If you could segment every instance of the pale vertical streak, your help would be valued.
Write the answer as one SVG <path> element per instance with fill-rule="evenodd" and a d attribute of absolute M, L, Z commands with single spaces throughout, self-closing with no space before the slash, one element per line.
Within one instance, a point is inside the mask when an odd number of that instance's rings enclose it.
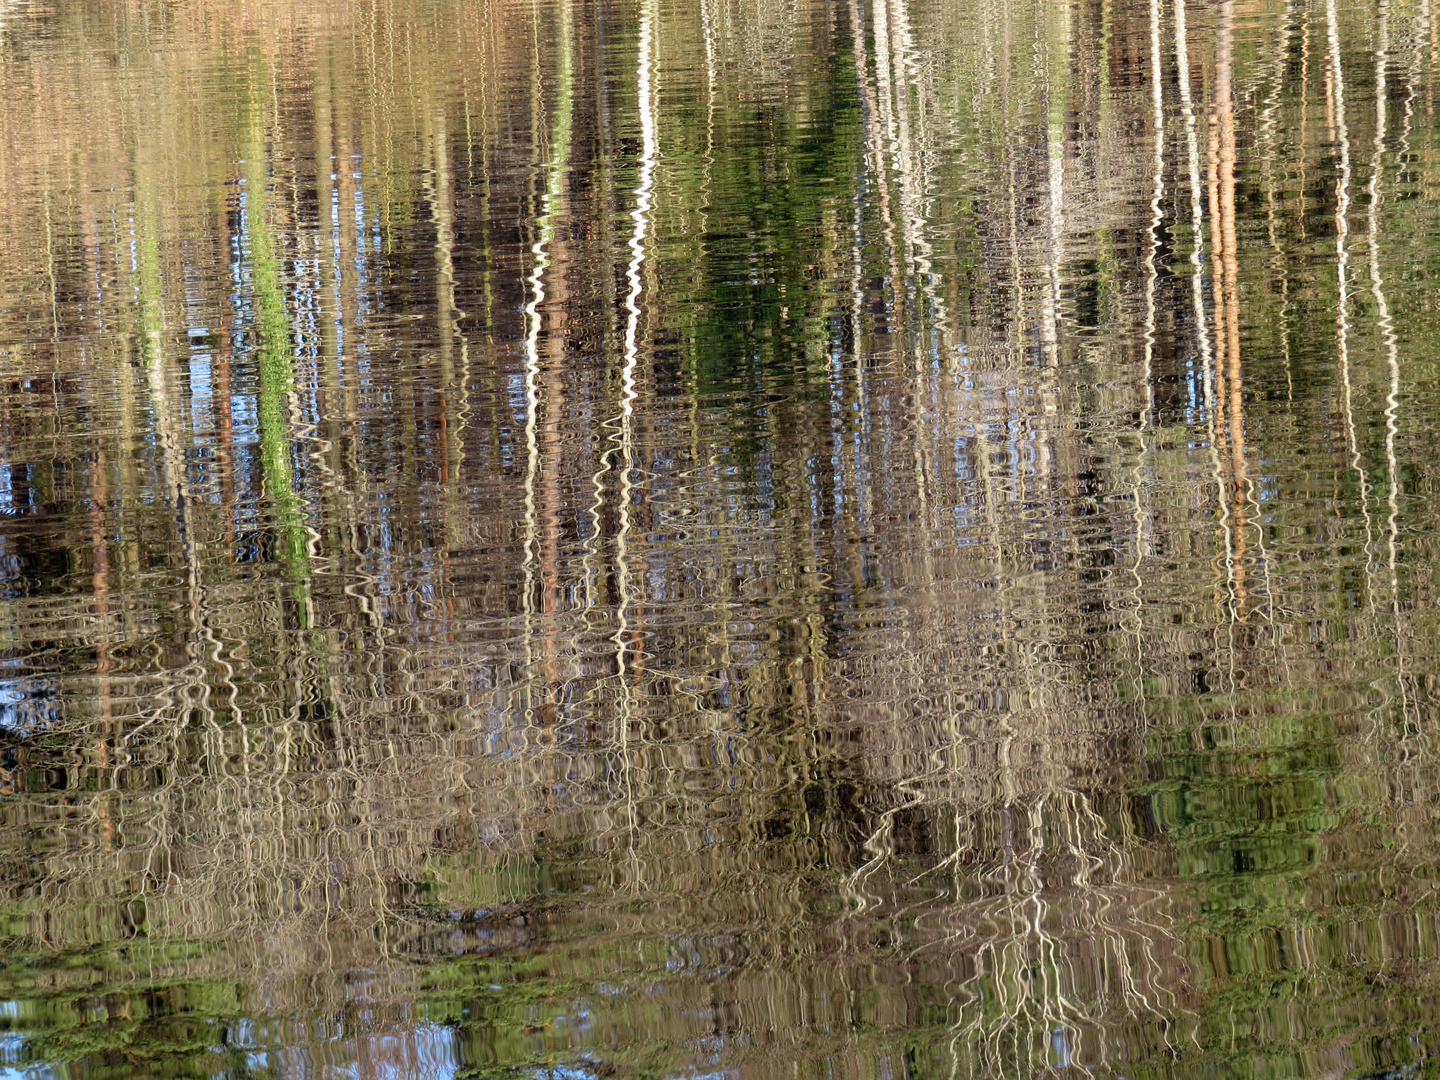
<path fill-rule="evenodd" d="M 1000 77 L 1001 103 L 1000 134 L 1005 146 L 1007 211 L 1007 219 L 1010 254 L 1010 269 L 1014 308 L 1009 321 L 1015 332 L 1009 361 L 1013 364 L 1022 347 L 1025 317 L 1025 291 L 1021 263 L 1019 235 L 1019 203 L 1017 187 L 1017 147 L 1009 129 L 1012 107 L 1010 91 L 1010 69 L 1012 58 L 1012 42 L 1011 7 L 1009 0 L 1000 0 L 1000 27 L 1003 52 Z"/>
<path fill-rule="evenodd" d="M 897 125 L 891 77 L 892 48 L 887 0 L 872 0 L 875 53 L 875 81 L 872 85 L 861 7 L 851 0 L 852 41 L 865 136 L 865 160 L 872 165 L 880 197 L 880 209 L 889 254 L 897 313 L 902 310 L 901 300 L 908 273 L 908 253 L 905 249 L 905 177 L 898 147 Z M 878 829 L 867 838 L 862 847 L 873 856 L 842 881 L 841 894 L 855 916 L 872 904 L 863 889 L 864 880 L 883 863 L 889 850 L 881 839 L 894 815 L 883 814 Z M 861 205 L 857 202 L 855 227 L 853 313 L 857 369 L 862 367 L 859 358 L 862 254 Z M 900 187 L 901 233 L 897 250 L 886 181 L 887 145 Z M 922 522 L 929 517 L 924 508 L 924 481 L 919 462 L 919 438 L 916 432 L 916 481 L 922 507 Z M 919 404 L 918 390 L 914 401 Z"/>
<path fill-rule="evenodd" d="M 1296 216 L 1296 223 L 1302 241 L 1307 236 L 1303 206 L 1304 199 L 1303 192 L 1307 190 L 1307 166 L 1306 151 L 1308 146 L 1311 20 L 1312 11 L 1311 0 L 1305 0 L 1305 12 L 1300 22 L 1300 73 L 1298 159 L 1298 176 L 1301 199 L 1300 209 Z"/>
<path fill-rule="evenodd" d="M 900 174 L 902 209 L 903 215 L 904 183 L 903 168 L 898 150 L 898 139 L 894 92 L 892 86 L 892 51 L 888 4 L 887 0 L 872 0 L 873 28 L 875 43 L 875 67 L 879 93 L 879 117 L 883 126 L 884 144 L 877 145 L 877 153 L 883 153 L 886 145 L 889 149 Z M 897 281 L 896 288 L 903 287 Z M 902 233 L 901 245 L 905 239 Z"/>
<path fill-rule="evenodd" d="M 887 0 L 894 5 L 888 20 L 894 54 L 892 69 L 898 137 L 896 163 L 899 174 L 902 217 L 906 247 L 916 281 L 927 300 L 937 350 L 955 359 L 960 351 L 950 343 L 951 320 L 939 285 L 942 278 L 933 265 L 934 248 L 929 240 L 924 205 L 931 188 L 927 160 L 931 144 L 927 127 L 927 84 L 921 79 L 907 0 Z M 926 436 L 936 431 L 937 425 L 916 414 L 914 464 L 922 534 L 924 572 L 930 578 L 934 547 L 929 536 L 931 523 L 929 487 L 933 456 Z M 936 392 L 925 393 L 925 356 L 929 349 L 929 337 L 922 334 L 916 346 L 913 393 L 917 413 L 923 400 L 938 404 Z M 917 80 L 913 121 L 909 82 L 912 76 Z"/>
<path fill-rule="evenodd" d="M 941 300 L 934 287 L 930 246 L 924 236 L 923 199 L 926 183 L 917 159 L 923 157 L 923 130 L 920 134 L 921 154 L 916 154 L 914 126 L 911 121 L 909 71 L 914 68 L 913 45 L 906 0 L 875 0 L 877 9 L 893 4 L 895 10 L 886 12 L 887 39 L 883 42 L 877 40 L 877 53 L 888 54 L 894 118 L 892 156 L 899 184 L 902 236 L 906 276 L 911 276 L 930 302 L 930 309 L 939 331 L 946 323 Z M 917 320 L 912 371 L 912 391 L 915 410 L 913 460 L 923 544 L 922 562 L 929 578 L 933 550 L 930 537 L 929 456 L 925 435 L 930 428 L 921 412 L 925 398 L 926 339 Z"/>
<path fill-rule="evenodd" d="M 531 678 L 535 662 L 533 646 L 537 574 L 536 543 L 538 527 L 535 487 L 539 463 L 537 431 L 539 403 L 539 362 L 538 339 L 540 324 L 539 306 L 543 299 L 543 273 L 547 257 L 545 241 L 549 215 L 544 201 L 548 193 L 548 183 L 536 222 L 536 235 L 531 247 L 532 271 L 526 282 L 530 297 L 523 310 L 526 330 L 523 345 L 525 408 L 524 431 L 527 463 L 524 490 L 524 517 L 521 608 L 524 617 L 523 640 L 525 681 L 523 685 L 524 714 L 527 725 L 533 724 L 536 710 Z M 532 0 L 530 15 L 530 64 L 531 140 L 532 152 L 537 152 L 544 124 L 544 103 L 540 77 L 541 56 L 539 32 L 540 12 Z"/>
<path fill-rule="evenodd" d="M 713 197 L 713 171 L 716 160 L 715 147 L 716 130 L 715 125 L 717 93 L 715 20 L 711 8 L 713 0 L 699 0 L 702 32 L 705 47 L 706 95 L 705 149 L 701 185 L 701 194 L 698 262 L 703 261 L 709 236 L 710 205 Z M 692 465 L 697 465 L 702 459 L 702 439 L 699 418 L 699 370 L 692 366 L 689 379 L 690 383 L 689 409 Z M 729 673 L 732 659 L 725 591 L 716 590 L 716 599 L 719 663 L 721 670 Z M 703 455 L 710 470 L 719 470 L 719 456 L 712 442 L 709 454 Z"/>
<path fill-rule="evenodd" d="M 852 45 L 855 61 L 867 153 L 862 158 L 861 184 L 857 184 L 857 190 L 853 200 L 851 310 L 852 349 L 854 353 L 855 375 L 854 399 L 860 412 L 856 422 L 859 431 L 870 431 L 865 365 L 863 355 L 864 328 L 862 316 L 864 301 L 865 190 L 868 186 L 871 164 L 878 170 L 879 164 L 874 162 L 875 128 L 875 112 L 874 93 L 869 74 L 868 52 L 865 42 L 865 26 L 859 0 L 849 0 Z M 864 509 L 860 503 L 862 495 L 860 476 L 863 465 L 856 438 L 846 439 L 850 450 L 850 478 L 852 486 L 852 521 L 858 520 Z"/>
<path fill-rule="evenodd" d="M 526 412 L 525 431 L 527 466 L 525 486 L 524 583 L 523 609 L 526 615 L 527 650 L 530 629 L 529 622 L 534 613 L 535 579 L 537 571 L 536 546 L 538 523 L 535 489 L 541 463 L 538 439 L 541 370 L 540 341 L 543 321 L 542 308 L 546 299 L 545 274 L 550 264 L 550 247 L 555 231 L 555 211 L 563 196 L 566 162 L 569 156 L 572 63 L 571 36 L 573 31 L 569 0 L 560 5 L 557 71 L 557 112 L 548 160 L 543 167 L 546 183 L 531 252 L 534 261 L 527 282 L 530 298 L 525 307 L 526 330 L 524 349 Z"/>
<path fill-rule="evenodd" d="M 1221 428 L 1230 463 L 1227 492 L 1221 493 L 1233 506 L 1235 548 L 1229 571 L 1234 599 L 1234 619 L 1245 622 L 1249 591 L 1246 585 L 1248 527 L 1246 504 L 1253 501 L 1253 485 L 1247 469 L 1238 283 L 1238 251 L 1236 231 L 1236 137 L 1234 88 L 1234 0 L 1223 0 L 1218 4 L 1214 70 L 1214 98 L 1209 145 L 1212 252 L 1212 277 L 1216 331 L 1215 348 L 1215 379 L 1219 391 Z M 1268 563 L 1264 560 L 1263 526 L 1258 526 L 1263 573 L 1269 581 Z"/>
<path fill-rule="evenodd" d="M 1404 705 L 1407 734 L 1419 731 L 1420 716 L 1410 716 L 1403 664 L 1403 651 L 1398 647 L 1404 636 L 1398 581 L 1398 471 L 1394 451 L 1394 440 L 1398 430 L 1398 359 L 1391 371 L 1391 393 L 1387 400 L 1387 464 L 1390 470 L 1389 480 L 1388 555 L 1391 584 L 1391 604 L 1400 664 L 1396 667 Z M 1409 152 L 1409 142 L 1417 95 L 1416 84 L 1422 64 L 1420 35 L 1430 36 L 1433 44 L 1434 25 L 1432 21 L 1431 0 L 1421 0 L 1418 13 L 1412 20 L 1411 39 L 1412 43 L 1411 60 L 1407 76 L 1407 90 L 1401 134 L 1397 142 L 1397 160 L 1404 161 Z M 1396 399 L 1392 407 L 1391 398 Z"/>
<path fill-rule="evenodd" d="M 1152 161 L 1154 169 L 1146 259 L 1144 356 L 1143 365 L 1145 405 L 1140 424 L 1142 434 L 1151 423 L 1154 406 L 1153 365 L 1156 340 L 1156 292 L 1158 273 L 1159 230 L 1163 221 L 1165 120 L 1164 115 L 1160 0 L 1149 0 L 1151 58 L 1152 120 L 1155 131 L 1155 149 Z"/>
<path fill-rule="evenodd" d="M 582 559 L 582 572 L 585 594 L 584 611 L 587 630 L 591 625 L 591 615 L 601 601 L 598 592 L 601 579 L 599 563 L 604 537 L 605 476 L 611 471 L 611 457 L 614 447 L 607 446 L 600 453 L 597 466 L 591 477 L 592 498 L 589 507 L 590 531 L 585 543 Z M 613 191 L 613 166 L 608 164 L 610 158 L 608 142 L 612 136 L 609 111 L 602 94 L 598 118 L 600 135 L 606 142 L 600 173 L 600 183 L 605 194 L 606 222 L 610 220 L 609 210 Z M 613 441 L 614 418 L 607 418 L 601 426 L 606 444 Z M 608 348 L 611 326 L 607 323 L 603 339 Z M 609 248 L 611 235 L 608 224 L 603 233 Z"/>
<path fill-rule="evenodd" d="M 894 108 L 891 80 L 890 36 L 886 0 L 872 0 L 873 30 L 875 41 L 875 100 L 877 105 L 872 126 L 875 133 L 870 150 L 879 197 L 878 205 L 891 271 L 891 287 L 895 313 L 894 324 L 905 326 L 907 261 L 903 250 L 905 242 L 903 224 L 903 190 L 900 195 L 902 226 L 898 244 L 892 212 L 886 150 L 887 145 L 893 149 L 896 142 Z M 862 78 L 868 86 L 870 76 L 867 68 L 862 70 Z M 898 161 L 898 155 L 893 153 L 889 156 Z M 860 34 L 864 33 L 861 23 Z"/>
<path fill-rule="evenodd" d="M 1187 142 L 1187 158 L 1191 198 L 1192 249 L 1189 257 L 1192 269 L 1192 300 L 1197 340 L 1201 357 L 1206 416 L 1209 429 L 1208 443 L 1220 511 L 1220 528 L 1224 538 L 1227 579 L 1226 607 L 1233 613 L 1233 590 L 1227 576 L 1233 572 L 1233 543 L 1228 504 L 1225 496 L 1218 450 L 1211 348 L 1205 314 L 1203 291 L 1203 198 L 1200 177 L 1198 143 L 1190 79 L 1186 18 L 1186 0 L 1174 0 L 1175 31 L 1179 88 Z"/>
<path fill-rule="evenodd" d="M 1387 555 L 1392 615 L 1395 624 L 1396 678 L 1401 698 L 1402 712 L 1408 723 L 1409 707 L 1406 686 L 1398 588 L 1398 508 L 1396 442 L 1398 431 L 1398 400 L 1400 389 L 1398 341 L 1384 288 L 1379 256 L 1381 181 L 1388 123 L 1386 64 L 1389 56 L 1389 0 L 1379 0 L 1375 57 L 1376 125 L 1368 191 L 1369 201 L 1367 219 L 1368 259 L 1372 293 L 1375 299 L 1389 377 L 1389 383 L 1384 414 L 1386 423 L 1385 449 L 1387 468 L 1388 507 L 1387 523 Z M 1413 82 L 1406 103 L 1406 138 L 1413 104 Z"/>
<path fill-rule="evenodd" d="M 1429 48 L 1428 55 L 1429 65 L 1426 78 L 1427 84 L 1427 96 L 1426 111 L 1427 117 L 1434 117 L 1435 77 L 1437 64 L 1440 64 L 1440 26 L 1432 17 L 1430 5 L 1431 0 L 1422 0 L 1421 11 L 1429 33 Z"/>
<path fill-rule="evenodd" d="M 706 121 L 706 146 L 703 177 L 703 187 L 704 197 L 701 209 L 702 236 L 708 235 L 709 202 L 711 195 L 712 174 L 715 160 L 716 68 L 714 22 L 711 12 L 711 0 L 700 0 L 701 18 L 705 49 L 707 96 Z"/>
<path fill-rule="evenodd" d="M 1336 0 L 1326 0 L 1328 56 L 1332 90 L 1329 99 L 1331 128 L 1335 132 L 1339 161 L 1336 214 L 1337 296 L 1337 352 L 1341 373 L 1347 437 L 1350 453 L 1350 463 L 1359 483 L 1361 507 L 1365 530 L 1364 555 L 1368 598 L 1373 604 L 1373 591 L 1370 587 L 1370 566 L 1373 530 L 1369 504 L 1370 486 L 1363 467 L 1354 418 L 1352 381 L 1349 354 L 1349 334 L 1348 251 L 1350 187 L 1353 171 L 1344 93 L 1343 63 L 1341 58 Z"/>
<path fill-rule="evenodd" d="M 1061 301 L 1061 278 L 1060 269 L 1063 259 L 1064 213 L 1064 109 L 1058 109 L 1054 100 L 1057 90 L 1052 76 L 1046 89 L 1050 96 L 1046 130 L 1046 146 L 1048 166 L 1048 221 L 1051 248 L 1048 268 L 1049 290 L 1043 313 L 1042 333 L 1047 363 L 1054 365 L 1059 363 L 1059 340 L 1058 329 Z M 1061 6 L 1062 38 L 1068 75 L 1070 40 L 1070 5 Z"/>
<path fill-rule="evenodd" d="M 927 234 L 924 206 L 930 187 L 928 160 L 930 145 L 927 117 L 927 85 L 918 78 L 919 68 L 907 0 L 888 0 L 895 6 L 890 18 L 896 54 L 893 63 L 899 138 L 898 166 L 900 170 L 902 208 L 917 281 L 929 300 L 938 343 L 944 350 L 951 325 L 945 303 L 937 287 L 942 277 L 933 267 L 934 250 Z M 916 97 L 913 122 L 909 94 L 909 79 L 916 76 Z"/>
<path fill-rule="evenodd" d="M 1281 294 L 1280 332 L 1282 352 L 1287 382 L 1287 401 L 1293 401 L 1293 378 L 1289 342 L 1290 320 L 1289 278 L 1284 269 L 1284 256 L 1277 233 L 1274 163 L 1275 114 L 1281 102 L 1293 24 L 1295 0 L 1287 0 L 1280 38 L 1275 53 L 1275 62 L 1271 77 L 1271 86 L 1261 113 L 1258 142 L 1260 146 L 1258 153 L 1263 167 L 1267 209 L 1267 234 L 1273 253 L 1272 265 L 1279 277 Z M 1273 592 L 1271 613 L 1273 618 Z"/>
<path fill-rule="evenodd" d="M 851 305 L 852 347 L 855 353 L 857 381 L 859 400 L 864 401 L 864 366 L 861 360 L 862 325 L 861 314 L 864 302 L 863 270 L 864 222 L 864 185 L 858 185 L 853 206 Z M 867 149 L 871 145 L 874 114 L 863 18 L 858 0 L 849 0 L 852 47 L 858 83 L 862 121 Z M 862 159 L 861 179 L 865 178 L 869 156 L 868 152 Z"/>
<path fill-rule="evenodd" d="M 628 652 L 629 612 L 635 600 L 630 568 L 630 506 L 634 485 L 633 419 L 642 311 L 643 272 L 653 199 L 657 151 L 655 105 L 652 77 L 655 0 L 641 0 L 637 60 L 638 105 L 641 133 L 641 155 L 635 209 L 630 213 L 634 226 L 628 245 L 632 255 L 626 270 L 629 290 L 624 303 L 627 314 L 623 345 L 621 408 L 615 437 L 621 454 L 620 489 L 617 503 L 616 578 L 619 597 L 614 644 L 621 703 L 618 735 L 627 790 L 627 810 L 632 837 L 636 821 L 628 746 L 629 728 L 632 706 L 627 660 Z"/>
<path fill-rule="evenodd" d="M 872 431 L 864 353 L 864 281 L 865 205 L 872 179 L 876 190 L 876 201 L 893 282 L 897 278 L 893 228 L 877 90 L 871 77 L 864 16 L 859 0 L 850 0 L 852 35 L 864 131 L 865 152 L 862 157 L 862 176 L 864 184 L 853 200 L 852 331 L 856 379 L 854 399 L 858 408 L 854 423 L 857 437 L 851 439 L 852 522 L 866 521 L 872 509 L 873 486 L 869 481 L 869 453 L 858 435 Z M 862 573 L 857 562 L 854 572 L 858 581 Z"/>
<path fill-rule="evenodd" d="M 1139 700 L 1144 703 L 1143 601 L 1141 594 L 1143 584 L 1140 569 L 1146 554 L 1144 516 L 1142 512 L 1142 489 L 1145 460 L 1148 452 L 1147 432 L 1152 421 L 1154 406 L 1153 370 L 1156 336 L 1159 230 L 1163 221 L 1165 124 L 1162 77 L 1160 0 L 1149 0 L 1151 64 L 1151 101 L 1154 136 L 1153 175 L 1145 266 L 1145 308 L 1143 364 L 1144 402 L 1139 427 L 1140 450 L 1137 459 L 1132 497 L 1135 533 L 1135 551 L 1131 572 L 1135 582 L 1135 627 Z"/>
<path fill-rule="evenodd" d="M 535 239 L 531 246 L 532 271 L 527 280 L 530 297 L 524 308 L 526 331 L 523 346 L 526 417 L 524 425 L 527 465 L 524 493 L 525 516 L 522 567 L 523 581 L 522 607 L 526 617 L 527 661 L 533 607 L 537 518 L 534 492 L 538 465 L 537 427 L 539 403 L 539 356 L 538 341 L 541 324 L 539 308 L 544 296 L 543 274 L 547 261 L 548 183 L 538 218 Z M 535 118 L 538 124 L 543 110 L 538 86 L 531 89 Z M 537 48 L 532 60 L 533 70 L 538 75 L 540 59 Z M 538 25 L 540 15 L 532 9 L 532 25 Z M 552 162 L 546 162 L 547 173 Z M 532 37 L 532 49 L 536 45 Z"/>
<path fill-rule="evenodd" d="M 450 422 L 448 396 L 452 389 L 457 389 L 459 404 L 454 414 L 455 430 L 447 430 L 445 436 L 448 455 L 454 455 L 448 466 L 446 480 L 452 483 L 460 475 L 464 458 L 463 432 L 468 418 L 466 406 L 466 388 L 468 384 L 467 339 L 457 324 L 466 314 L 457 307 L 454 261 L 453 184 L 447 118 L 443 108 L 436 115 L 434 184 L 431 191 L 433 216 L 436 227 L 437 296 L 437 318 L 443 379 L 446 395 L 447 429 Z M 451 491 L 445 491 L 446 546 L 455 544 L 455 500 Z M 457 340 L 460 346 L 462 384 L 456 388 L 452 357 Z"/>
<path fill-rule="evenodd" d="M 852 46 L 858 82 L 865 150 L 861 167 L 870 166 L 869 170 L 862 171 L 862 178 L 872 169 L 878 186 L 884 184 L 881 140 L 878 128 L 876 93 L 871 78 L 863 12 L 858 0 L 849 0 Z M 861 359 L 861 347 L 863 330 L 861 314 L 864 303 L 863 271 L 864 223 L 864 193 L 862 189 L 854 200 L 852 301 L 852 336 L 855 353 L 858 390 L 858 398 L 863 408 L 866 401 L 864 390 L 864 365 Z"/>

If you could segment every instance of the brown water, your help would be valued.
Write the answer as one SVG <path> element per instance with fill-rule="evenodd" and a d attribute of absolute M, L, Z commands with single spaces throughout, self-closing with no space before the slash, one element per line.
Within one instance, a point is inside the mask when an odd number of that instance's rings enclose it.
<path fill-rule="evenodd" d="M 1440 745 L 1437 741 L 1440 383 L 1440 10 L 1408 0 L 0 0 L 0 1077 L 786 1077 L 1421 1077 L 1440 1071 Z"/>

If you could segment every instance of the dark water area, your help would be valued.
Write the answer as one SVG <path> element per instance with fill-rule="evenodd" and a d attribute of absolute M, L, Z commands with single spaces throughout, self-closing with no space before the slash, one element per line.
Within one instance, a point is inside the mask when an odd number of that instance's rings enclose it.
<path fill-rule="evenodd" d="M 930 1077 L 1415 1078 L 1440 1075 L 1440 506 L 1440 122 L 1440 12 L 1413 0 L 0 0 L 0 1080 L 133 1077 L 917 1080 Z"/>

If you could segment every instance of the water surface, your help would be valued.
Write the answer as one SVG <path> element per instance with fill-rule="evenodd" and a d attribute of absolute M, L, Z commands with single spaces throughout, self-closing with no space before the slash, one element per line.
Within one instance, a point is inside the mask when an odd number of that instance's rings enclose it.
<path fill-rule="evenodd" d="M 0 0 L 0 1077 L 550 1078 L 1419 1077 L 1440 1068 L 1440 775 L 1437 771 L 1440 361 L 1440 12 L 1410 0 Z"/>

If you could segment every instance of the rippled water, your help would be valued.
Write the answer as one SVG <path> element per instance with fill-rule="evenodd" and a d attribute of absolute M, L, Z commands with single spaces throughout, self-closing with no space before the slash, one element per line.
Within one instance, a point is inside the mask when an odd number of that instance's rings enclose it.
<path fill-rule="evenodd" d="M 1440 12 L 1416 0 L 0 0 L 0 1077 L 844 1077 L 1421 1077 L 1440 1069 L 1437 441 L 1440 437 Z"/>

